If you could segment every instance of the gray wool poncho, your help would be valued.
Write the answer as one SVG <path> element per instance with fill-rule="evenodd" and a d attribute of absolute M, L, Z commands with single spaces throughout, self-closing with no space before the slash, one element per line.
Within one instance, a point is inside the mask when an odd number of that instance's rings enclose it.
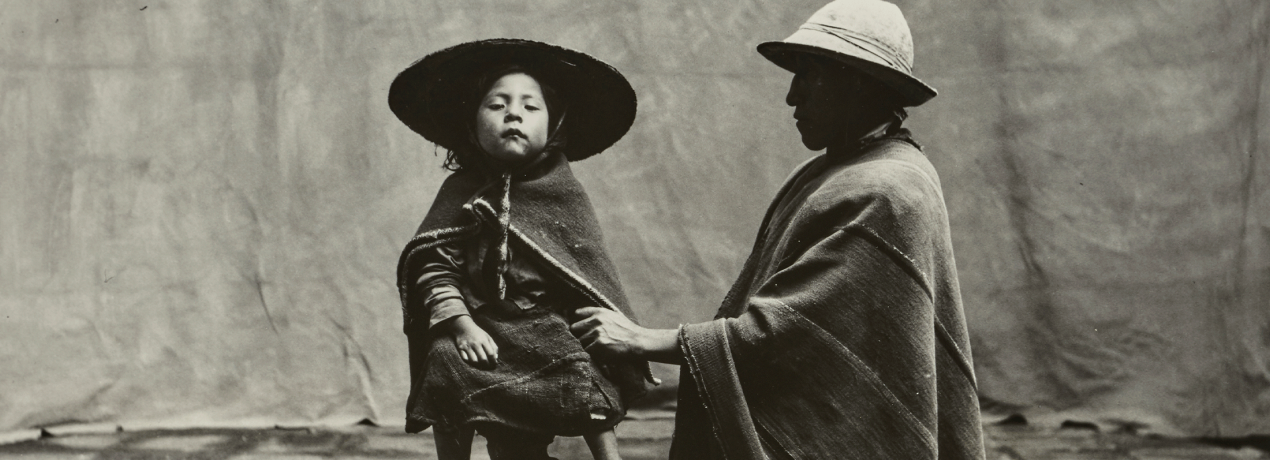
<path fill-rule="evenodd" d="M 409 347 L 412 382 L 406 410 L 408 432 L 419 432 L 438 422 L 454 426 L 499 425 L 529 432 L 573 436 L 611 427 L 619 421 L 630 401 L 645 393 L 644 379 L 653 380 L 646 361 L 604 362 L 591 358 L 569 331 L 567 319 L 556 311 L 595 305 L 634 318 L 608 255 L 592 205 L 563 155 L 552 155 L 531 169 L 500 179 L 475 169 L 453 173 L 442 185 L 415 237 L 404 248 L 398 266 L 398 284 Z M 414 287 L 431 250 L 442 245 L 465 242 L 475 238 L 487 238 L 492 246 L 515 245 L 515 256 L 528 258 L 553 280 L 554 299 L 573 299 L 566 305 L 512 312 L 485 307 L 471 313 L 473 318 L 499 345 L 500 363 L 492 368 L 478 368 L 460 361 L 451 337 L 431 332 L 423 296 Z M 484 260 L 480 271 L 485 279 L 468 279 L 473 288 L 466 291 L 480 298 L 468 299 L 469 305 L 502 299 L 506 289 L 499 271 L 507 269 L 505 261 Z"/>
<path fill-rule="evenodd" d="M 781 189 L 769 209 L 752 252 L 713 322 L 684 326 L 679 334 L 685 358 L 671 459 L 843 458 L 878 459 L 983 459 L 984 453 L 974 375 L 944 202 L 936 172 L 903 129 L 897 135 L 871 142 L 854 151 L 816 157 L 800 167 Z"/>

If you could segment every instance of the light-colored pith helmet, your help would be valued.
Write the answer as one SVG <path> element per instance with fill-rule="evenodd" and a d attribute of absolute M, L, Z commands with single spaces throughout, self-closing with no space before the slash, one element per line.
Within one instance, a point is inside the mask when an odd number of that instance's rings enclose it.
<path fill-rule="evenodd" d="M 909 107 L 921 105 L 936 96 L 936 90 L 913 76 L 913 46 L 910 30 L 899 8 L 893 4 L 879 0 L 836 0 L 819 9 L 795 32 L 785 40 L 762 43 L 757 48 L 762 55 L 782 68 L 795 72 L 797 54 L 814 54 L 834 59 L 868 74 L 894 90 L 901 98 L 902 105 Z"/>

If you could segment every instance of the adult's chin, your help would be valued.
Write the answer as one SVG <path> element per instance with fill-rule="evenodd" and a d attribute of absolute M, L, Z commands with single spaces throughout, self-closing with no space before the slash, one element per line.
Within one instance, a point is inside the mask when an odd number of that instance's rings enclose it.
<path fill-rule="evenodd" d="M 818 133 L 808 133 L 804 132 L 801 136 L 802 143 L 808 150 L 817 151 L 825 149 L 828 145 L 823 136 L 818 135 Z"/>
<path fill-rule="evenodd" d="M 799 120 L 796 125 L 801 137 L 802 142 L 806 148 L 813 151 L 817 151 L 823 149 L 827 146 L 827 142 L 824 142 L 825 134 L 817 130 L 815 124 L 805 120 Z"/>

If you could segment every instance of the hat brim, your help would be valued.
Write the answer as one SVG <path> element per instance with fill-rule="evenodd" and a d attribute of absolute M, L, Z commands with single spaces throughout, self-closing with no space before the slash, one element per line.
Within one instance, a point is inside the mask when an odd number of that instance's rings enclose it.
<path fill-rule="evenodd" d="M 791 72 L 797 72 L 797 56 L 801 54 L 810 54 L 826 57 L 846 64 L 876 79 L 894 90 L 902 99 L 901 104 L 906 107 L 913 107 L 921 105 L 934 98 L 938 93 L 933 87 L 906 73 L 888 66 L 869 60 L 864 52 L 858 55 L 845 51 L 837 51 L 810 44 L 785 41 L 773 41 L 759 44 L 756 50 L 774 64 Z"/>
<path fill-rule="evenodd" d="M 608 148 L 624 136 L 634 121 L 637 103 L 635 92 L 623 75 L 610 65 L 581 52 L 545 43 L 520 39 L 490 39 L 461 44 L 429 54 L 400 73 L 390 87 L 388 99 L 391 110 L 405 124 L 428 140 L 450 150 L 463 149 L 470 144 L 468 129 L 476 114 L 471 94 L 477 78 L 496 67 L 513 64 L 522 66 L 556 90 L 567 109 L 562 129 L 566 129 L 568 140 L 565 155 L 571 161 L 577 161 L 594 155 Z"/>

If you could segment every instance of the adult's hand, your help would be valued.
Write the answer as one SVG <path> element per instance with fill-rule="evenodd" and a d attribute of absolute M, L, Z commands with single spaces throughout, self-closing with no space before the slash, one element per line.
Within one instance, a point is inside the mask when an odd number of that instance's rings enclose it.
<path fill-rule="evenodd" d="M 681 364 L 683 359 L 679 344 L 677 331 L 672 329 L 649 329 L 635 324 L 623 315 L 613 311 L 597 307 L 587 307 L 577 310 L 578 321 L 571 325 L 571 331 L 580 341 L 585 350 L 593 355 L 601 358 L 638 359 L 674 364 Z"/>

